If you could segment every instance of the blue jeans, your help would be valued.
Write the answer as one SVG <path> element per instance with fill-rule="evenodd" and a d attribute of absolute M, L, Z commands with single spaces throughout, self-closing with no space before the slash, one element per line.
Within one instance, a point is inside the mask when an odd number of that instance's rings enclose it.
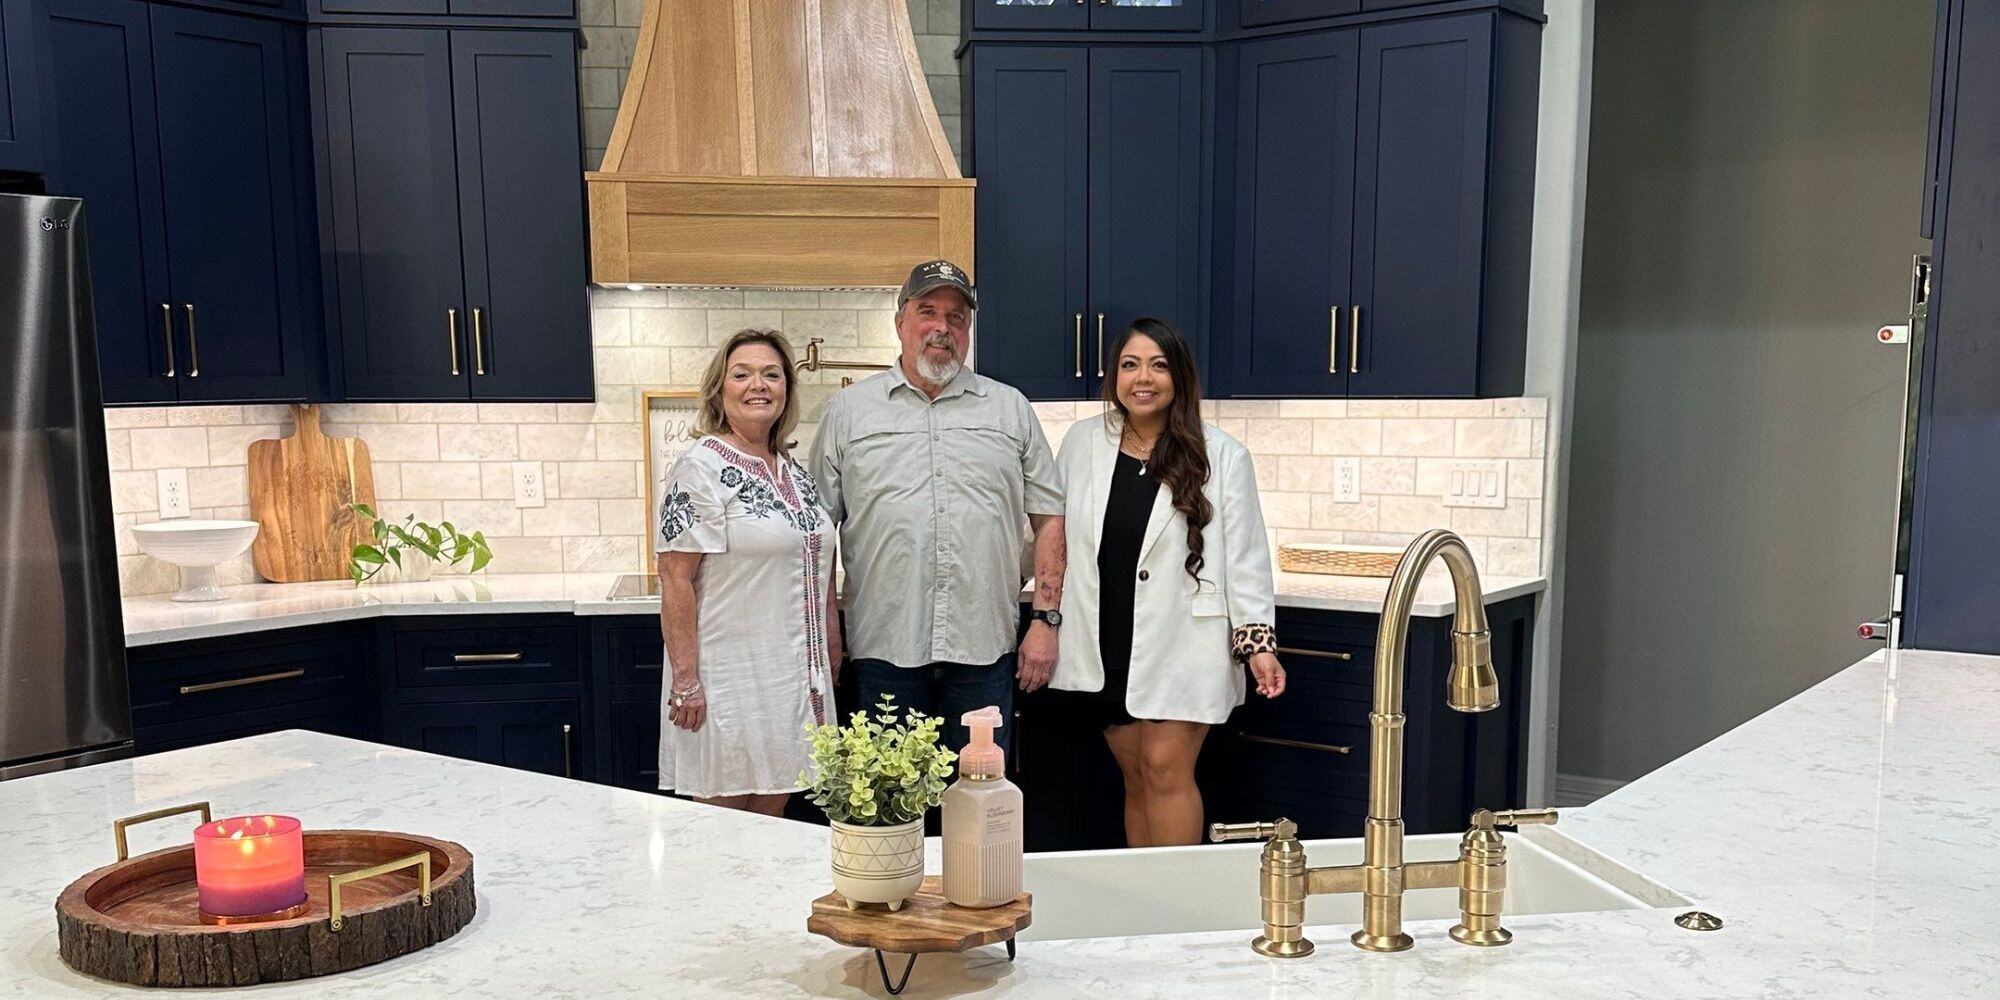
<path fill-rule="evenodd" d="M 997 706 L 1005 723 L 993 736 L 1002 749 L 1009 748 L 1013 698 L 1016 683 L 1015 654 L 1010 653 L 993 663 L 984 665 L 940 663 L 904 669 L 877 658 L 852 660 L 859 681 L 861 707 L 873 714 L 882 694 L 892 695 L 899 713 L 913 710 L 944 719 L 942 734 L 947 747 L 957 752 L 969 742 L 969 730 L 960 721 L 965 713 L 990 705 Z"/>

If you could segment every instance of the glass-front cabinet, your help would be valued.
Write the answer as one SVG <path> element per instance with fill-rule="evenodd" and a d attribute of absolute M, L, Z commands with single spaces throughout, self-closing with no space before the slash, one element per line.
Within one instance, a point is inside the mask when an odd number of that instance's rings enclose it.
<path fill-rule="evenodd" d="M 983 30 L 1065 30 L 1194 31 L 1203 28 L 1206 0 L 974 0 L 974 27 Z"/>

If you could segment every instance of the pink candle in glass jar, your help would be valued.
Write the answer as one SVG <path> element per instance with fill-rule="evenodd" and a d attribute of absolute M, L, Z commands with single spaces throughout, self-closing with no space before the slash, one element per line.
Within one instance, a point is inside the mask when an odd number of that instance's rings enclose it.
<path fill-rule="evenodd" d="M 194 834 L 194 852 L 200 911 L 208 915 L 226 917 L 244 917 L 268 914 L 303 904 L 307 898 L 304 875 L 302 826 L 298 819 L 289 816 L 257 815 L 229 818 L 199 825 Z"/>

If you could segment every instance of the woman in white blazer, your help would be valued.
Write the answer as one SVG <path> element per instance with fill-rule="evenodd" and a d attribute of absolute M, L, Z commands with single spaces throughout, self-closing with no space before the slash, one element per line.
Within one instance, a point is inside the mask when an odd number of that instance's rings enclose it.
<path fill-rule="evenodd" d="M 1079 421 L 1066 433 L 1058 461 L 1066 487 L 1068 566 L 1060 608 L 1065 629 L 1050 687 L 1079 693 L 1084 710 L 1102 720 L 1107 743 L 1124 773 L 1126 838 L 1132 847 L 1197 843 L 1204 815 L 1194 767 L 1209 725 L 1223 722 L 1245 698 L 1245 664 L 1268 699 L 1284 692 L 1286 675 L 1275 654 L 1273 573 L 1251 458 L 1243 444 L 1200 420 L 1198 384 L 1189 345 L 1175 329 L 1160 320 L 1140 319 L 1113 346 L 1115 377 L 1105 382 L 1105 414 Z"/>

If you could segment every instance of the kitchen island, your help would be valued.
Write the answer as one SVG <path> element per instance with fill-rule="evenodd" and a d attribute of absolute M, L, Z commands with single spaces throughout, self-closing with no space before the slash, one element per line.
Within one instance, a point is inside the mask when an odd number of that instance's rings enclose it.
<path fill-rule="evenodd" d="M 2000 858 L 1990 848 L 2000 797 L 2000 658 L 1933 653 L 1877 654 L 1594 805 L 1564 814 L 1560 831 L 1682 893 L 1727 922 L 1719 933 L 1685 932 L 1670 919 L 1683 907 L 1513 917 L 1514 945 L 1486 951 L 1448 941 L 1445 921 L 1412 922 L 1417 949 L 1400 955 L 1366 955 L 1343 944 L 1344 928 L 1308 928 L 1322 950 L 1288 962 L 1254 956 L 1243 932 L 1024 941 L 1014 964 L 996 948 L 920 961 L 906 996 L 1133 997 L 1920 997 L 1931 1000 L 1992 995 L 1991 888 L 2000 885 Z M 461 934 L 427 951 L 333 978 L 254 988 L 254 995 L 277 997 L 728 997 L 883 996 L 871 956 L 806 934 L 804 918 L 827 884 L 824 829 L 626 791 L 313 734 L 282 733 L 0 784 L 0 842 L 8 846 L 0 897 L 0 997 L 96 997 L 128 989 L 75 975 L 57 959 L 53 899 L 70 879 L 112 859 L 111 819 L 202 798 L 222 813 L 284 809 L 315 827 L 369 827 L 457 839 L 476 854 L 480 913 Z M 134 830 L 135 851 L 169 845 L 179 835 L 161 824 Z"/>

